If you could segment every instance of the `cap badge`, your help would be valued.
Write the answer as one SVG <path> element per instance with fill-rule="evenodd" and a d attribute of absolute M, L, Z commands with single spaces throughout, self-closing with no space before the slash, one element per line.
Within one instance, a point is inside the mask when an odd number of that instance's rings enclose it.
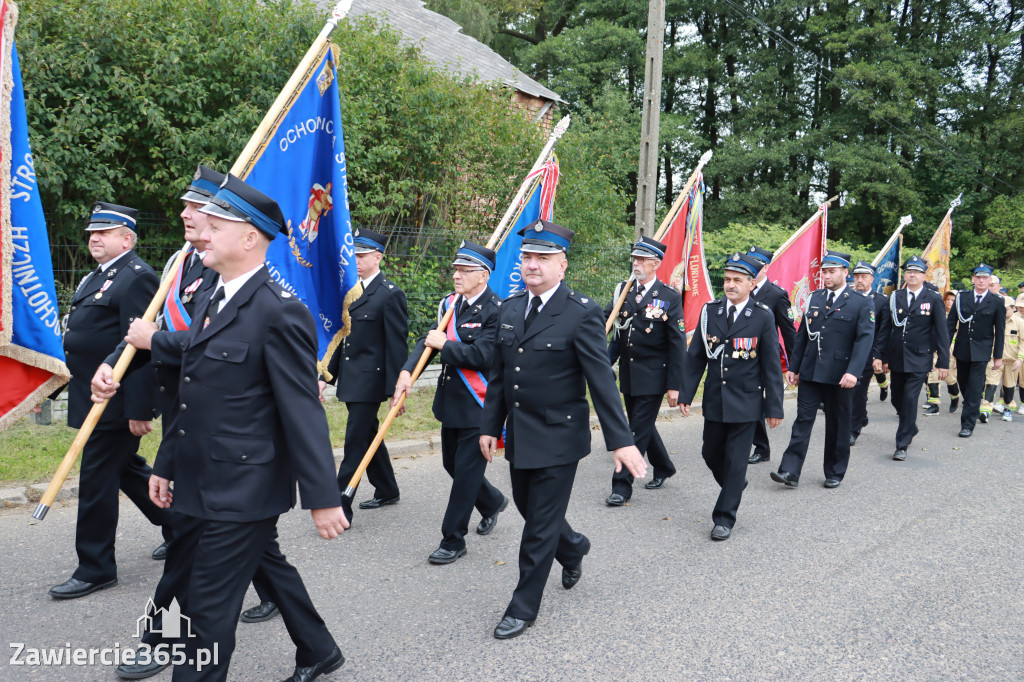
<path fill-rule="evenodd" d="M 534 228 L 535 232 L 539 233 L 543 231 L 543 225 L 541 224 L 537 224 Z"/>

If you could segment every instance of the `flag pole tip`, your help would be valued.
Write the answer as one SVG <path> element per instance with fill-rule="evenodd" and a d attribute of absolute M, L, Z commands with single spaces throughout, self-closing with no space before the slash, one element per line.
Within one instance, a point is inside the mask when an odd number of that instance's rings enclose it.
<path fill-rule="evenodd" d="M 569 127 L 571 123 L 571 115 L 567 115 L 561 119 L 554 129 L 553 134 L 557 137 L 561 137 L 566 131 Z"/>
<path fill-rule="evenodd" d="M 38 520 L 43 520 L 45 517 L 50 507 L 43 503 L 39 503 L 32 515 L 32 518 Z"/>
<path fill-rule="evenodd" d="M 345 17 L 350 10 L 354 0 L 340 0 L 335 6 L 332 12 L 332 20 L 335 22 L 339 21 Z"/>
<path fill-rule="evenodd" d="M 709 150 L 704 153 L 700 158 L 698 166 L 702 167 L 712 158 L 713 154 L 713 150 Z"/>
<path fill-rule="evenodd" d="M 913 219 L 911 215 L 909 215 L 901 217 L 900 221 L 900 225 L 903 226 L 907 225 L 911 223 L 912 223 Z"/>

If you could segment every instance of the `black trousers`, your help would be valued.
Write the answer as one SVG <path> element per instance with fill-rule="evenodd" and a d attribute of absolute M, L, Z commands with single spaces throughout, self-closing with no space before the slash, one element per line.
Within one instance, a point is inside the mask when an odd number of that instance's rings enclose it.
<path fill-rule="evenodd" d="M 519 581 L 504 615 L 531 621 L 537 617 L 544 590 L 553 562 L 572 567 L 578 565 L 590 547 L 590 541 L 582 534 L 574 531 L 565 518 L 578 463 L 537 469 L 519 469 L 510 464 L 513 499 L 525 522 L 519 552 Z"/>
<path fill-rule="evenodd" d="M 735 525 L 736 515 L 746 483 L 746 473 L 749 455 L 756 424 L 765 422 L 726 423 L 709 420 L 704 421 L 702 457 L 712 473 L 721 490 L 712 514 L 714 524 L 731 528 Z"/>
<path fill-rule="evenodd" d="M 162 615 L 174 599 L 177 601 L 182 613 L 189 616 L 188 589 L 195 553 L 196 544 L 199 538 L 203 520 L 193 517 L 179 514 L 179 521 L 175 526 L 175 535 L 168 546 L 162 574 L 153 596 L 153 625 L 140 637 L 143 643 L 154 647 L 160 644 L 172 645 L 181 641 L 163 636 Z"/>
<path fill-rule="evenodd" d="M 656 421 L 664 395 L 630 395 L 622 394 L 635 444 L 641 454 L 646 454 L 651 464 L 654 477 L 668 478 L 677 473 L 656 427 Z M 634 478 L 624 466 L 621 471 L 612 475 L 612 492 L 621 494 L 628 500 L 631 496 Z"/>
<path fill-rule="evenodd" d="M 911 373 L 891 371 L 891 403 L 896 410 L 899 418 L 895 444 L 897 449 L 904 449 L 908 448 L 919 431 L 917 424 L 919 410 L 918 405 L 922 389 L 926 383 L 928 372 L 917 372 Z"/>
<path fill-rule="evenodd" d="M 837 384 L 830 384 L 801 380 L 798 389 L 797 417 L 793 425 L 790 442 L 783 456 L 779 471 L 790 473 L 799 478 L 806 455 L 819 404 L 824 403 L 825 415 L 824 473 L 826 478 L 842 480 L 848 467 L 850 451 L 849 438 L 854 388 L 844 389 Z"/>
<path fill-rule="evenodd" d="M 770 444 L 767 427 L 763 418 L 756 422 L 752 440 L 753 452 L 760 453 L 770 456 Z"/>
<path fill-rule="evenodd" d="M 191 528 L 195 539 L 187 545 L 193 547 L 192 567 L 184 612 L 190 619 L 192 637 L 183 636 L 186 657 L 196 661 L 199 649 L 213 650 L 215 645 L 219 661 L 200 670 L 186 664 L 174 666 L 173 680 L 225 680 L 235 644 L 235 631 L 244 596 L 250 580 L 258 580 L 267 589 L 269 598 L 278 605 L 289 634 L 296 647 L 295 665 L 309 666 L 328 657 L 337 645 L 315 608 L 297 571 L 287 562 L 277 543 L 277 516 L 259 521 L 240 523 L 204 519 Z"/>
<path fill-rule="evenodd" d="M 494 516 L 505 500 L 505 496 L 485 478 L 487 462 L 480 453 L 479 438 L 479 428 L 441 428 L 442 449 L 442 462 L 445 470 L 453 478 L 448 503 L 442 523 L 442 548 L 456 551 L 465 547 L 465 537 L 474 506 L 483 517 Z"/>
<path fill-rule="evenodd" d="M 379 426 L 377 414 L 380 407 L 380 403 L 346 402 L 347 419 L 343 461 L 339 466 L 338 482 L 340 490 L 344 491 L 377 433 Z M 399 496 L 399 490 L 385 443 L 381 443 L 366 470 L 366 477 L 375 490 L 374 496 L 380 499 L 391 499 Z M 348 517 L 352 519 L 352 501 L 343 496 L 342 505 Z"/>
<path fill-rule="evenodd" d="M 978 419 L 985 381 L 987 361 L 969 362 L 971 361 L 956 359 L 957 380 L 960 386 L 963 398 L 963 408 L 961 414 L 961 427 L 973 431 Z"/>
<path fill-rule="evenodd" d="M 871 365 L 869 364 L 861 375 L 855 388 L 852 403 L 851 434 L 858 437 L 863 429 L 869 422 L 867 410 L 868 394 L 871 378 L 875 376 Z"/>
<path fill-rule="evenodd" d="M 152 471 L 143 458 L 137 454 L 140 438 L 133 435 L 126 429 L 94 430 L 83 448 L 80 475 L 76 535 L 76 547 L 79 564 L 72 577 L 87 582 L 107 582 L 117 577 L 115 554 L 115 539 L 119 514 L 119 488 L 134 503 L 150 522 L 161 527 L 165 541 L 172 539 L 174 523 L 181 517 L 175 512 L 158 508 L 149 498 L 148 485 Z"/>

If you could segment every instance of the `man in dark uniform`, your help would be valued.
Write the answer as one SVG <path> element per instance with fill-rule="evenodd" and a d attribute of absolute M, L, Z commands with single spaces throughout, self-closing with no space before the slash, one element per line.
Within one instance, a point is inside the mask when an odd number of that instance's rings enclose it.
<path fill-rule="evenodd" d="M 960 437 L 970 437 L 978 420 L 985 380 L 987 362 L 992 359 L 994 369 L 1001 369 L 1005 326 L 1005 307 L 1001 296 L 989 293 L 989 285 L 993 270 L 991 266 L 981 263 L 972 272 L 973 291 L 958 293 L 947 319 L 948 336 L 953 339 L 953 354 L 956 364 L 957 375 L 963 397 Z"/>
<path fill-rule="evenodd" d="M 787 292 L 776 284 L 767 280 L 765 268 L 773 260 L 773 253 L 752 245 L 745 256 L 759 263 L 761 267 L 756 279 L 755 287 L 750 295 L 753 300 L 766 306 L 772 311 L 777 329 L 782 338 L 784 357 L 788 364 L 793 352 L 796 331 L 792 305 Z M 753 449 L 748 459 L 751 464 L 770 460 L 770 444 L 764 419 L 756 422 L 753 440 Z M 782 362 L 780 361 L 780 377 L 782 372 Z"/>
<path fill-rule="evenodd" d="M 618 357 L 620 386 L 635 444 L 640 452 L 647 455 L 653 470 L 653 479 L 645 485 L 645 489 L 659 489 L 676 471 L 655 424 L 666 391 L 670 407 L 675 407 L 682 384 L 686 342 L 681 294 L 656 278 L 656 272 L 664 257 L 666 245 L 648 237 L 641 237 L 632 250 L 632 265 L 635 282 L 628 294 L 615 323 L 612 342 L 614 355 Z M 626 468 L 612 474 L 612 494 L 605 500 L 608 506 L 622 506 L 631 498 L 633 478 Z M 617 294 L 604 312 L 606 318 L 610 316 Z"/>
<path fill-rule="evenodd" d="M 171 538 L 175 515 L 156 507 L 148 498 L 148 482 L 151 469 L 137 453 L 141 436 L 152 430 L 151 420 L 155 417 L 155 399 L 148 353 L 137 354 L 122 382 L 123 389 L 114 395 L 82 450 L 76 542 L 79 565 L 71 578 L 48 592 L 55 599 L 77 598 L 117 584 L 115 540 L 119 511 L 118 489 L 122 490 L 154 525 L 161 525 L 165 541 Z M 159 285 L 155 272 L 134 251 L 138 210 L 114 204 L 95 202 L 85 229 L 89 232 L 89 250 L 99 266 L 82 280 L 72 298 L 63 343 L 72 378 L 69 384 L 68 426 L 79 429 L 92 407 L 90 383 L 98 367 L 123 338 L 132 320 L 143 315 Z"/>
<path fill-rule="evenodd" d="M 875 370 L 891 372 L 892 402 L 899 417 L 893 460 L 903 461 L 914 436 L 918 433 L 917 421 L 918 401 L 929 372 L 935 369 L 940 380 L 946 379 L 949 365 L 949 339 L 941 294 L 923 286 L 928 265 L 922 257 L 913 256 L 903 265 L 905 288 L 894 291 L 889 298 L 887 309 L 882 314 L 891 320 L 890 330 L 884 344 L 881 358 L 874 361 Z"/>
<path fill-rule="evenodd" d="M 704 430 L 702 455 L 721 490 L 712 515 L 714 525 L 710 538 L 719 541 L 728 539 L 736 520 L 736 515 L 746 483 L 746 472 L 755 425 L 763 420 L 773 429 L 783 420 L 783 380 L 780 370 L 778 333 L 772 310 L 749 297 L 763 263 L 749 254 L 736 253 L 726 261 L 723 288 L 725 298 L 706 304 L 702 310 L 699 329 L 695 331 L 689 349 L 683 390 L 680 396 L 680 410 L 684 416 L 689 416 L 691 404 L 706 368 L 708 374 L 703 395 Z"/>
<path fill-rule="evenodd" d="M 590 453 L 591 436 L 587 390 L 588 385 L 608 449 L 613 451 L 617 470 L 625 465 L 636 478 L 646 475 L 646 463 L 635 445 L 615 389 L 615 379 L 608 362 L 604 321 L 600 305 L 570 289 L 562 280 L 567 266 L 566 255 L 574 232 L 554 223 L 540 219 L 523 228 L 521 272 L 528 291 L 511 295 L 500 308 L 497 355 L 488 387 L 481 424 L 480 449 L 489 462 L 505 426 L 506 458 L 509 462 L 514 502 L 525 520 L 519 555 L 520 580 L 494 636 L 503 640 L 518 636 L 535 621 L 551 566 L 556 559 L 562 566 L 562 586 L 572 589 L 582 577 L 582 559 L 590 551 L 590 539 L 572 529 L 565 517 L 579 460 Z"/>
<path fill-rule="evenodd" d="M 825 288 L 812 292 L 801 321 L 786 378 L 790 386 L 799 384 L 797 417 L 793 425 L 790 443 L 783 456 L 778 472 L 771 472 L 771 479 L 790 487 L 797 487 L 819 404 L 823 403 L 826 423 L 824 454 L 825 488 L 836 488 L 841 484 L 848 466 L 850 449 L 849 440 L 853 392 L 871 352 L 875 331 L 873 304 L 867 298 L 849 290 L 846 280 L 850 264 L 850 255 L 830 250 L 822 260 L 821 274 Z"/>
<path fill-rule="evenodd" d="M 220 274 L 215 292 L 196 306 L 196 317 L 184 341 L 178 391 L 181 402 L 172 427 L 181 445 L 160 450 L 149 489 L 152 500 L 200 521 L 190 525 L 188 564 L 192 566 L 186 601 L 193 637 L 184 638 L 185 659 L 198 662 L 202 652 L 218 651 L 218 659 L 201 669 L 190 664 L 175 665 L 174 680 L 225 679 L 235 644 L 235 613 L 239 613 L 248 583 L 255 578 L 261 582 L 279 608 L 297 650 L 293 680 L 310 680 L 341 667 L 345 659 L 316 611 L 296 570 L 286 561 L 277 544 L 277 519 L 296 503 L 295 483 L 300 487 L 302 506 L 310 510 L 321 537 L 336 538 L 348 525 L 334 478 L 333 459 L 327 424 L 316 386 L 316 338 L 313 318 L 303 303 L 272 281 L 264 263 L 270 240 L 287 228 L 275 201 L 230 175 L 203 211 L 211 216 L 202 237 L 206 247 L 205 264 Z"/>
<path fill-rule="evenodd" d="M 851 423 L 851 431 L 849 437 L 850 447 L 854 446 L 862 430 L 868 423 L 867 407 L 869 386 L 872 376 L 877 376 L 874 361 L 882 357 L 882 347 L 889 335 L 890 317 L 887 310 L 888 300 L 886 296 L 874 290 L 875 268 L 868 262 L 860 260 L 853 269 L 854 290 L 867 298 L 874 305 L 875 325 L 874 341 L 870 357 L 860 377 L 854 393 Z"/>
<path fill-rule="evenodd" d="M 438 311 L 439 320 L 452 304 L 457 307 L 444 332 L 438 330 L 436 322 L 424 338 L 419 341 L 399 375 L 392 404 L 410 392 L 412 385 L 411 373 L 426 348 L 430 349 L 432 358 L 439 355 L 443 367 L 434 396 L 433 414 L 441 423 L 442 464 L 453 480 L 448 503 L 441 527 L 442 539 L 439 548 L 427 558 L 431 564 L 450 564 L 467 553 L 465 538 L 474 506 L 483 516 L 476 529 L 477 534 L 486 535 L 493 531 L 499 513 L 507 507 L 508 499 L 485 478 L 486 461 L 481 457 L 479 446 L 480 425 L 487 385 L 486 377 L 493 364 L 498 313 L 502 301 L 488 286 L 489 273 L 495 268 L 495 251 L 472 242 L 462 241 L 453 264 L 455 292 L 441 300 Z"/>
<path fill-rule="evenodd" d="M 378 431 L 379 423 L 377 414 L 381 403 L 391 397 L 402 367 L 408 356 L 408 317 L 405 293 L 381 273 L 380 266 L 387 239 L 382 234 L 363 228 L 355 231 L 354 244 L 358 273 L 363 292 L 350 306 L 351 330 L 331 359 L 328 370 L 337 386 L 337 399 L 346 403 L 347 419 L 343 458 L 337 477 L 339 488 L 345 490 Z M 399 490 L 386 446 L 383 442 L 367 465 L 366 476 L 375 490 L 373 498 L 359 504 L 359 509 L 372 509 L 397 503 L 400 499 Z M 342 502 L 350 521 L 352 517 L 351 500 L 343 496 Z"/>

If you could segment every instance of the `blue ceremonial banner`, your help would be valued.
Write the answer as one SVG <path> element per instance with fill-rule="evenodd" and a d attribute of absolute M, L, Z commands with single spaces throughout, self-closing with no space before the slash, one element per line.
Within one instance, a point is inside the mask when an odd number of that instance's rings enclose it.
<path fill-rule="evenodd" d="M 900 277 L 901 250 L 903 238 L 901 234 L 885 253 L 880 254 L 876 261 L 876 274 L 873 287 L 875 291 L 887 295 L 899 287 Z"/>
<path fill-rule="evenodd" d="M 348 307 L 361 293 L 356 270 L 347 188 L 347 174 L 336 67 L 332 50 L 328 46 L 314 68 L 300 85 L 287 110 L 280 116 L 263 149 L 243 179 L 277 201 L 288 224 L 289 235 L 279 234 L 268 250 L 267 266 L 273 279 L 300 298 L 312 312 L 317 325 L 319 366 L 323 372 L 333 352 L 350 330 Z"/>
<path fill-rule="evenodd" d="M 38 190 L 29 141 L 23 86 L 17 52 L 13 42 L 13 21 L 5 5 L 2 18 L 4 36 L 0 66 L 9 59 L 11 65 L 10 96 L 3 98 L 3 115 L 10 121 L 10 158 L 2 159 L 2 176 L 9 189 L 0 208 L 3 226 L 2 249 L 0 253 L 3 298 L 0 313 L 0 431 L 19 419 L 69 378 L 62 346 L 61 326 L 46 225 Z"/>
<path fill-rule="evenodd" d="M 529 174 L 526 179 L 537 178 L 522 204 L 520 210 L 506 236 L 496 252 L 496 267 L 490 279 L 490 286 L 502 299 L 525 289 L 520 268 L 522 258 L 521 254 L 522 236 L 517 233 L 523 228 L 539 219 L 553 221 L 553 207 L 559 176 L 559 169 L 557 157 L 552 155 L 545 165 Z"/>

